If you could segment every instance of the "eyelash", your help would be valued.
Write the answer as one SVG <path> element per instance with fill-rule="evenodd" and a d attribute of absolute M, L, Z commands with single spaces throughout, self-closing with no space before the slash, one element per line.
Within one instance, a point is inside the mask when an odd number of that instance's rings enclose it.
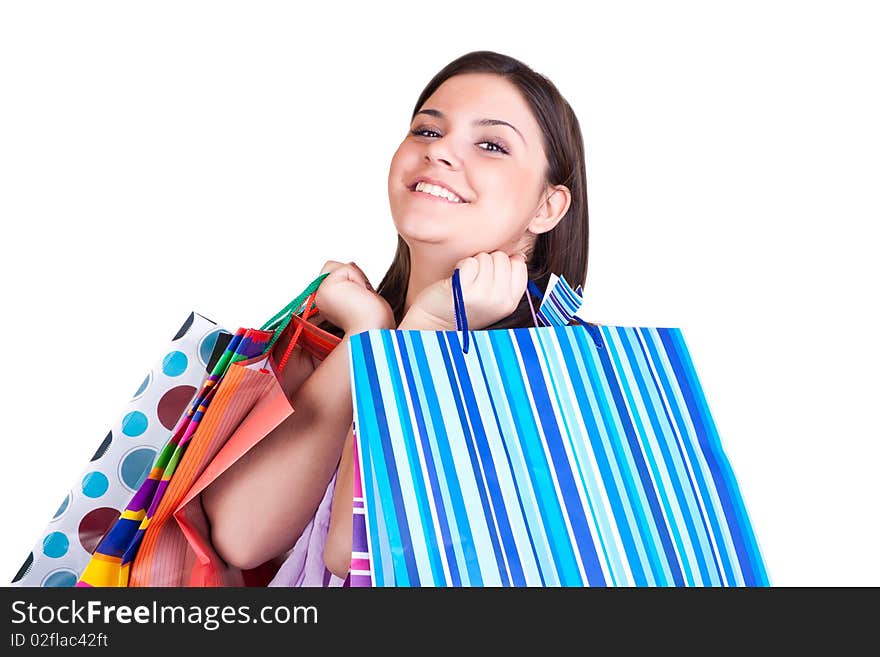
<path fill-rule="evenodd" d="M 509 152 L 505 146 L 496 141 L 486 140 L 477 143 L 488 143 L 498 148 L 500 150 L 482 149 L 490 152 L 499 152 L 505 154 L 509 154 Z M 413 136 L 424 136 L 419 133 L 426 132 L 432 132 L 438 135 L 437 131 L 427 128 L 420 127 L 410 131 Z"/>

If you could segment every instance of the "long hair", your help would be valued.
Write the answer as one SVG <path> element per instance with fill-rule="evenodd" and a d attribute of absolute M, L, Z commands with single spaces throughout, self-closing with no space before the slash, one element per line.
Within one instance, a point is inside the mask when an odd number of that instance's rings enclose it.
<path fill-rule="evenodd" d="M 421 93 L 415 104 L 411 119 L 442 83 L 455 75 L 469 73 L 491 73 L 501 76 L 516 86 L 528 104 L 541 130 L 547 162 L 545 182 L 551 185 L 566 185 L 571 192 L 571 201 L 565 215 L 552 230 L 536 235 L 531 253 L 526 253 L 528 276 L 543 294 L 551 273 L 563 276 L 573 288 L 585 283 L 587 274 L 589 233 L 586 171 L 583 138 L 575 113 L 551 81 L 515 58 L 491 51 L 472 51 L 452 61 L 434 76 Z M 402 322 L 410 271 L 410 253 L 407 243 L 398 234 L 398 246 L 392 262 L 377 289 L 377 293 L 388 302 L 394 314 L 396 324 Z M 526 291 L 514 312 L 485 329 L 519 328 L 535 326 Z M 341 337 L 339 328 L 325 321 L 319 326 Z M 536 308 L 540 300 L 532 299 Z"/>

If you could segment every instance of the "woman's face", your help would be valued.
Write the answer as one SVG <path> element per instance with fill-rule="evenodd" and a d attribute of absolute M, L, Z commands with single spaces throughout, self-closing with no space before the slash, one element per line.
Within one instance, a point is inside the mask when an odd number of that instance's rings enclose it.
<path fill-rule="evenodd" d="M 388 181 L 389 200 L 393 219 L 398 232 L 412 249 L 431 243 L 441 258 L 454 261 L 485 251 L 503 250 L 512 255 L 530 245 L 534 238 L 527 230 L 545 191 L 544 173 L 547 165 L 542 143 L 542 133 L 527 104 L 515 86 L 499 76 L 482 73 L 468 73 L 450 77 L 429 97 L 414 117 L 408 133 L 392 157 Z M 460 202 L 432 195 L 438 188 L 415 191 L 413 185 L 418 177 L 425 177 L 454 192 Z"/>

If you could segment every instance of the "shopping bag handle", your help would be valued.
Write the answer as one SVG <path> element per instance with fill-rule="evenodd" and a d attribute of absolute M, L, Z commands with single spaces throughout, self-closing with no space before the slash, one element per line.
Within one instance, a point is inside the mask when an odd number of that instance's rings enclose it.
<path fill-rule="evenodd" d="M 310 300 L 313 304 L 313 295 L 317 290 L 323 280 L 328 276 L 330 272 L 319 275 L 292 301 L 279 311 L 261 327 L 261 330 L 271 330 L 281 327 L 281 331 L 289 323 L 292 315 L 299 314 L 300 309 L 307 297 L 312 297 Z"/>
<path fill-rule="evenodd" d="M 458 267 L 453 271 L 452 282 L 452 287 L 454 310 L 456 325 L 456 330 L 464 333 L 462 348 L 464 353 L 468 353 L 469 341 L 469 335 L 465 305 L 464 304 L 460 281 L 460 271 Z"/>
<path fill-rule="evenodd" d="M 294 315 L 302 315 L 302 319 L 307 319 L 319 311 L 314 305 L 318 287 L 329 274 L 329 272 L 320 275 L 311 282 L 297 297 L 278 312 L 262 326 L 260 330 L 275 332 L 266 349 L 266 352 L 270 351 L 278 339 L 289 326 Z M 303 324 L 298 324 L 278 365 L 279 373 L 283 370 L 303 330 Z"/>
<path fill-rule="evenodd" d="M 469 333 L 466 312 L 460 280 L 460 272 L 457 267 L 452 274 L 452 287 L 454 310 L 456 322 L 456 330 L 464 333 L 462 346 L 463 353 L 467 353 L 469 346 Z M 603 348 L 601 333 L 597 325 L 586 321 L 575 315 L 571 318 L 587 329 L 595 345 L 599 349 Z M 534 309 L 531 296 L 542 297 L 540 290 L 532 280 L 528 279 L 525 294 L 529 304 L 535 327 L 540 327 L 540 323 Z"/>

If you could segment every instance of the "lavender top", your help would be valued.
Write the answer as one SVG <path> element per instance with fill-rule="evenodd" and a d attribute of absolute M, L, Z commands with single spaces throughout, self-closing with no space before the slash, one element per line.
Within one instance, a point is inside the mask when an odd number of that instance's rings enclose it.
<path fill-rule="evenodd" d="M 270 587 L 349 587 L 349 576 L 343 579 L 330 572 L 326 567 L 323 557 L 328 533 L 333 495 L 336 479 L 335 473 L 328 486 L 315 514 L 269 584 Z"/>

